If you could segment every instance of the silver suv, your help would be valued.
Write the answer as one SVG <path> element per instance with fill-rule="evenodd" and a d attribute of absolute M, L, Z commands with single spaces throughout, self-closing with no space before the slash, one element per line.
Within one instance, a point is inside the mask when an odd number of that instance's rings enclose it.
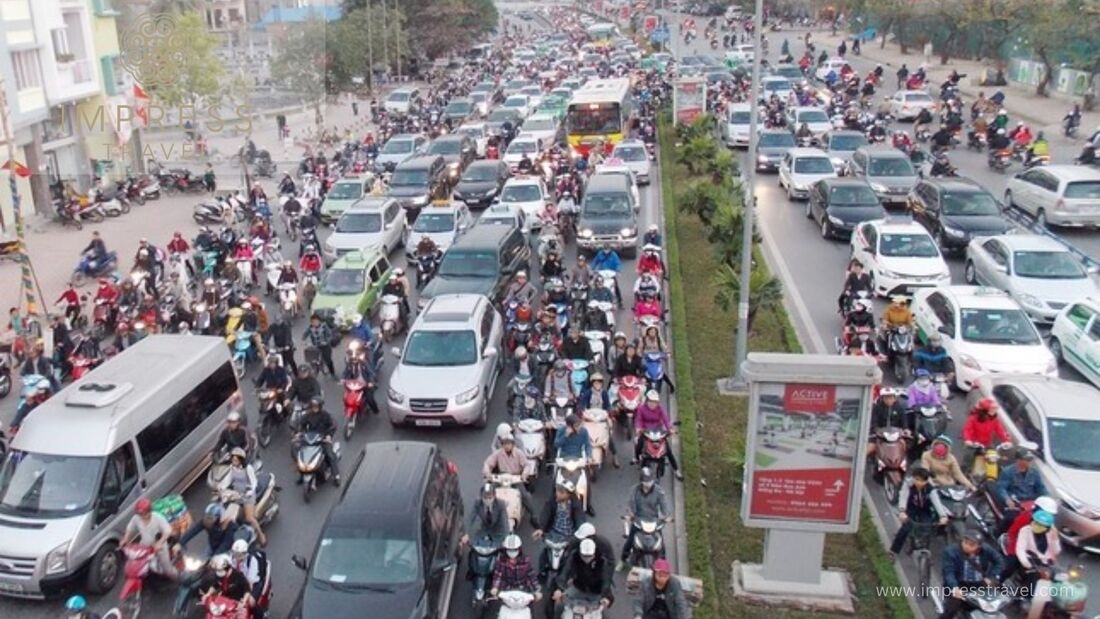
<path fill-rule="evenodd" d="M 395 425 L 412 425 L 422 427 L 440 427 L 444 425 L 472 425 L 479 428 L 486 426 L 491 397 L 503 364 L 500 349 L 503 331 L 503 320 L 486 296 L 470 294 L 454 294 L 434 297 L 418 316 L 409 333 L 403 350 L 393 349 L 400 360 L 390 379 L 387 397 L 390 420 Z"/>

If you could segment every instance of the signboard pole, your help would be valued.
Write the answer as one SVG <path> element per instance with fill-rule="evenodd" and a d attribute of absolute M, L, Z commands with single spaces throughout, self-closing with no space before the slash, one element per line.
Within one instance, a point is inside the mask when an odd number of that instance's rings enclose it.
<path fill-rule="evenodd" d="M 734 564 L 734 594 L 749 603 L 809 607 L 822 612 L 853 612 L 847 573 L 822 569 L 825 532 L 852 533 L 858 531 L 861 494 L 873 386 L 881 381 L 881 372 L 872 358 L 824 355 L 751 353 L 740 370 L 748 385 L 750 406 L 741 515 L 746 526 L 767 529 L 762 564 Z"/>

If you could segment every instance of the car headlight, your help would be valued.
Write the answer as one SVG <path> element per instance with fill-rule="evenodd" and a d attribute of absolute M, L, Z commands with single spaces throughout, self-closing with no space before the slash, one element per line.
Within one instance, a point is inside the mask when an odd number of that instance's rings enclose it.
<path fill-rule="evenodd" d="M 492 196 L 496 193 L 496 189 L 490 189 L 486 191 L 484 195 L 487 197 L 491 197 Z"/>
<path fill-rule="evenodd" d="M 620 235 L 624 237 L 631 237 L 636 236 L 637 232 L 636 228 L 629 227 L 625 227 L 620 230 Z"/>
<path fill-rule="evenodd" d="M 67 569 L 68 559 L 68 551 L 71 540 L 63 543 L 52 550 L 46 556 L 45 562 L 46 568 L 46 574 L 53 574 L 63 572 Z"/>
<path fill-rule="evenodd" d="M 427 204 L 429 200 L 429 195 L 425 194 L 425 195 L 415 197 L 411 199 L 411 203 L 415 206 L 423 206 Z"/>
<path fill-rule="evenodd" d="M 871 183 L 870 185 L 873 190 L 878 193 L 887 193 L 887 188 L 883 185 L 876 183 Z"/>
<path fill-rule="evenodd" d="M 763 154 L 759 154 L 757 158 L 758 163 L 767 163 L 768 159 L 767 155 Z"/>
<path fill-rule="evenodd" d="M 902 276 L 898 273 L 885 269 L 880 268 L 876 271 L 876 275 L 889 278 L 897 278 Z"/>
<path fill-rule="evenodd" d="M 952 237 L 958 238 L 962 238 L 966 236 L 965 232 L 948 226 L 944 226 L 943 229 L 944 233 Z"/>
<path fill-rule="evenodd" d="M 405 401 L 405 396 L 391 387 L 387 387 L 387 394 L 390 401 L 400 404 Z"/>
<path fill-rule="evenodd" d="M 481 390 L 480 386 L 475 386 L 459 394 L 455 398 L 456 405 L 463 405 L 472 401 L 478 396 Z"/>
<path fill-rule="evenodd" d="M 963 354 L 959 354 L 959 363 L 965 367 L 975 370 L 980 371 L 981 367 L 975 358 L 969 355 Z"/>
<path fill-rule="evenodd" d="M 1100 519 L 1100 510 L 1091 507 L 1065 492 L 1060 492 L 1063 504 L 1072 511 L 1085 516 L 1091 519 Z"/>
<path fill-rule="evenodd" d="M 831 158 L 830 160 L 835 169 L 839 169 L 843 168 L 845 164 L 844 160 L 839 158 Z"/>
<path fill-rule="evenodd" d="M 829 214 L 828 218 L 829 222 L 834 225 L 843 225 L 844 221 L 839 218 Z"/>
<path fill-rule="evenodd" d="M 1016 296 L 1023 305 L 1040 309 L 1045 309 L 1046 305 L 1044 301 L 1034 295 L 1026 293 L 1020 293 Z"/>
<path fill-rule="evenodd" d="M 585 228 L 580 231 L 580 236 L 584 238 L 589 238 L 593 237 L 594 233 L 591 229 Z"/>

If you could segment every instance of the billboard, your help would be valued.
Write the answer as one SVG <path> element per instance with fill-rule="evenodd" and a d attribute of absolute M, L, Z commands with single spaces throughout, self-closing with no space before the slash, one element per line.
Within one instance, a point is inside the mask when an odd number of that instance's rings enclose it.
<path fill-rule="evenodd" d="M 844 384 L 844 378 L 828 371 L 817 373 L 802 371 L 787 378 L 778 373 L 751 383 L 750 393 L 751 401 L 745 483 L 742 511 L 746 525 L 773 528 L 792 528 L 839 532 L 855 531 L 858 526 L 858 514 L 866 437 L 870 421 L 870 385 Z M 808 368 L 814 355 L 786 355 L 804 358 Z"/>
<path fill-rule="evenodd" d="M 696 76 L 680 78 L 674 81 L 673 98 L 674 117 L 677 124 L 689 124 L 706 111 L 706 85 L 705 78 Z"/>

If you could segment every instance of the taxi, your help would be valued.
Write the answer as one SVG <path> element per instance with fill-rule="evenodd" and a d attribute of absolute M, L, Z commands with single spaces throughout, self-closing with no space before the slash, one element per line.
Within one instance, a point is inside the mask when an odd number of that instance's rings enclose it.
<path fill-rule="evenodd" d="M 522 231 L 526 229 L 526 224 L 527 216 L 523 210 L 515 207 L 499 204 L 495 204 L 482 212 L 475 225 L 478 226 L 512 226 Z"/>
<path fill-rule="evenodd" d="M 470 209 L 464 202 L 446 199 L 434 201 L 420 213 L 408 234 L 405 244 L 407 261 L 411 265 L 417 265 L 416 255 L 417 245 L 424 236 L 430 238 L 441 251 L 446 251 L 460 235 L 466 232 L 474 223 Z"/>
<path fill-rule="evenodd" d="M 345 330 L 357 323 L 360 316 L 370 314 L 393 268 L 381 246 L 346 253 L 339 258 L 324 272 L 311 306 L 311 310 L 321 315 L 322 319 Z"/>
<path fill-rule="evenodd" d="M 351 207 L 364 196 L 369 194 L 375 179 L 373 174 L 368 173 L 351 176 L 348 176 L 336 182 L 325 195 L 320 208 L 321 218 L 322 223 L 329 225 L 334 224 L 344 212 Z"/>
<path fill-rule="evenodd" d="M 546 203 L 552 199 L 551 194 L 545 183 L 540 177 L 529 175 L 512 176 L 506 183 L 495 205 L 514 207 L 520 209 L 525 213 L 528 224 L 532 221 L 537 219 L 538 215 L 545 207 Z M 529 227 L 524 229 L 524 233 L 529 231 Z"/>
<path fill-rule="evenodd" d="M 888 218 L 865 222 L 857 226 L 851 236 L 851 256 L 863 263 L 865 272 L 871 275 L 875 296 L 886 297 L 911 294 L 918 289 L 945 286 L 951 283 L 949 270 L 941 252 L 931 236 L 923 226 L 909 218 Z"/>

